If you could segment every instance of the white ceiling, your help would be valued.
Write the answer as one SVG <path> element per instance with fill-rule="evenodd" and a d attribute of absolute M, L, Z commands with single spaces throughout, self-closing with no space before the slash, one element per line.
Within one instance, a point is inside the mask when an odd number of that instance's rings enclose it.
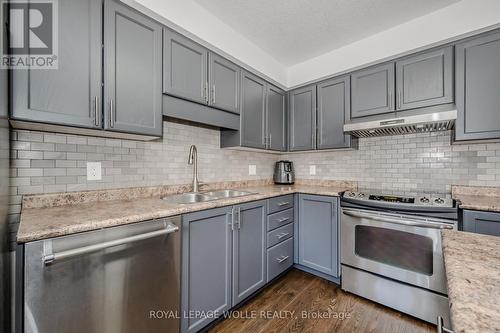
<path fill-rule="evenodd" d="M 217 17 L 250 40 L 285 66 L 290 66 L 307 60 L 400 24 L 460 1 L 461 0 L 194 0 Z"/>

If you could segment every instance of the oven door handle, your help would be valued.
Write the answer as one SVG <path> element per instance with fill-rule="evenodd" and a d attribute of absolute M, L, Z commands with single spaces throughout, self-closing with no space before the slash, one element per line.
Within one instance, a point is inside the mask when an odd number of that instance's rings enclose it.
<path fill-rule="evenodd" d="M 399 219 L 388 218 L 375 215 L 361 213 L 343 210 L 343 214 L 354 217 L 359 218 L 365 218 L 377 221 L 390 223 L 402 225 L 406 226 L 419 227 L 433 229 L 453 229 L 453 226 L 449 224 L 429 221 L 429 223 L 423 223 L 419 221 L 408 219 L 409 222 L 403 222 Z"/>

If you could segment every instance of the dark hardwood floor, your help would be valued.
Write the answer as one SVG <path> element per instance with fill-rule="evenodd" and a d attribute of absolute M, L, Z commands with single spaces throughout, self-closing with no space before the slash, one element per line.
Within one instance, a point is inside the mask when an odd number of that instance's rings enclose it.
<path fill-rule="evenodd" d="M 301 271 L 293 269 L 232 314 L 233 316 L 222 321 L 208 331 L 225 333 L 244 332 L 256 333 L 287 332 L 309 332 L 313 333 L 326 332 L 374 332 L 388 333 L 392 332 L 423 333 L 437 332 L 435 327 L 424 322 L 343 291 L 335 284 Z"/>

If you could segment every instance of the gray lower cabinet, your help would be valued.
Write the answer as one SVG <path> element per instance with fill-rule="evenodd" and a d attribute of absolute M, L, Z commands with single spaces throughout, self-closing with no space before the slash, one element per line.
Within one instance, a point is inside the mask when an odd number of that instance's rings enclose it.
<path fill-rule="evenodd" d="M 183 314 L 181 321 L 181 332 L 197 332 L 216 319 L 212 316 L 205 316 L 199 313 L 217 313 L 221 315 L 260 288 L 266 283 L 267 270 L 266 243 L 266 200 L 214 209 L 184 215 L 182 225 L 182 262 L 181 307 Z"/>
<path fill-rule="evenodd" d="M 106 0 L 104 4 L 105 21 L 104 30 L 105 57 L 104 98 L 105 111 L 104 116 L 106 130 L 157 136 L 162 136 L 162 95 L 161 91 L 162 81 L 162 28 L 160 24 L 115 0 Z"/>
<path fill-rule="evenodd" d="M 231 278 L 232 274 L 233 237 L 231 228 L 232 214 L 232 207 L 225 207 L 184 215 L 182 223 L 182 260 L 181 307 L 183 314 L 181 322 L 181 332 L 196 332 L 215 319 L 211 318 L 185 315 L 197 311 L 217 311 L 221 313 L 232 306 Z"/>
<path fill-rule="evenodd" d="M 500 213 L 478 211 L 464 210 L 463 213 L 463 230 L 469 232 L 483 234 L 487 235 L 500 236 Z"/>
<path fill-rule="evenodd" d="M 324 149 L 347 148 L 351 147 L 351 143 L 352 139 L 350 135 L 344 133 L 343 127 L 347 117 L 348 120 L 350 109 L 350 76 L 337 78 L 323 82 L 317 85 L 317 149 Z"/>
<path fill-rule="evenodd" d="M 11 71 L 11 90 L 12 96 L 11 117 L 20 120 L 100 129 L 102 125 L 100 103 L 102 101 L 101 72 L 102 18 L 102 0 L 65 0 L 58 3 L 59 46 L 58 69 L 50 70 L 33 69 Z"/>
<path fill-rule="evenodd" d="M 338 198 L 334 197 L 300 194 L 298 200 L 299 205 L 298 209 L 299 215 L 297 220 L 298 226 L 298 263 L 303 266 L 328 275 L 334 277 L 339 277 L 338 222 Z"/>
<path fill-rule="evenodd" d="M 209 104 L 214 107 L 235 113 L 239 113 L 240 81 L 240 69 L 237 65 L 214 53 L 210 53 L 208 66 L 209 72 L 209 90 L 210 88 Z"/>
<path fill-rule="evenodd" d="M 241 96 L 240 125 L 241 145 L 245 147 L 265 149 L 266 148 L 265 139 L 265 108 L 266 82 L 258 77 L 243 70 L 241 80 Z"/>
<path fill-rule="evenodd" d="M 237 304 L 249 296 L 263 286 L 266 282 L 267 267 L 266 264 L 266 201 L 258 201 L 244 204 L 235 207 L 237 214 L 235 217 L 235 223 L 233 235 L 233 295 L 232 302 L 233 306 Z"/>
<path fill-rule="evenodd" d="M 208 72 L 207 68 L 208 60 L 208 50 L 187 38 L 169 29 L 164 29 L 163 52 L 163 92 L 167 94 L 205 104 L 208 104 Z"/>
<path fill-rule="evenodd" d="M 453 102 L 453 46 L 447 46 L 447 47 L 429 51 L 406 57 L 400 60 L 396 61 L 396 110 L 404 110 L 431 106 Z"/>
<path fill-rule="evenodd" d="M 316 147 L 316 101 L 316 85 L 312 85 L 294 90 L 289 93 L 289 101 L 288 105 L 289 109 L 289 151 L 314 150 Z"/>
<path fill-rule="evenodd" d="M 475 38 L 468 39 L 456 45 L 456 80 L 455 84 L 456 92 L 456 103 L 458 114 L 455 129 L 455 141 L 490 139 L 500 139 L 500 32 L 493 33 L 485 34 Z"/>
<path fill-rule="evenodd" d="M 364 69 L 356 72 L 351 75 L 351 118 L 355 118 L 393 112 L 395 109 L 395 98 L 394 94 L 395 90 L 395 64 L 391 62 Z"/>
<path fill-rule="evenodd" d="M 282 90 L 274 86 L 267 84 L 266 103 L 266 131 L 267 135 L 266 137 L 267 149 L 278 151 L 286 151 L 286 137 L 287 133 L 286 128 L 286 93 Z"/>

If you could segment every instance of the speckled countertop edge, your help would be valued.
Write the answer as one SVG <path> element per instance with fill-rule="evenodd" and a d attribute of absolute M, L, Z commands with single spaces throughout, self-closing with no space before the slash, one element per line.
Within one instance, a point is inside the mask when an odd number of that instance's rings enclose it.
<path fill-rule="evenodd" d="M 465 209 L 494 212 L 500 212 L 500 187 L 486 187 L 464 186 L 452 185 L 452 197 L 459 201 L 459 207 Z"/>
<path fill-rule="evenodd" d="M 452 327 L 455 333 L 484 332 L 500 332 L 500 312 L 498 306 L 500 299 L 500 237 L 482 235 L 459 231 L 451 231 L 446 230 L 442 231 L 443 251 L 447 281 Z"/>

